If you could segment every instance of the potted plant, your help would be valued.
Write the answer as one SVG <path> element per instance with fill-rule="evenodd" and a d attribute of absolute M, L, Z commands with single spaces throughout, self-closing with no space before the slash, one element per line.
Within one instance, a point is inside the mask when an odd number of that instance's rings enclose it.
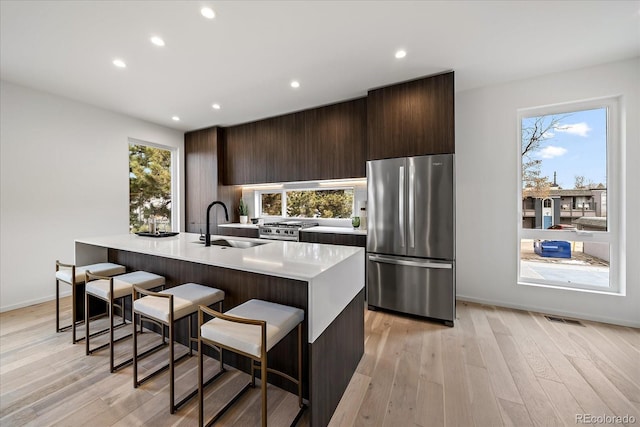
<path fill-rule="evenodd" d="M 241 197 L 239 204 L 240 223 L 243 224 L 247 224 L 248 222 L 248 206 L 245 204 L 243 199 Z"/>

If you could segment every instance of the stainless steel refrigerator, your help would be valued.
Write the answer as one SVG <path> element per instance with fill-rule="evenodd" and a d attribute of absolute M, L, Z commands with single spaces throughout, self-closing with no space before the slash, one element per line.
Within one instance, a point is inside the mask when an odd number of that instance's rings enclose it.
<path fill-rule="evenodd" d="M 367 233 L 367 300 L 370 308 L 382 308 L 442 320 L 451 327 L 455 318 L 455 233 L 454 154 L 445 154 L 367 161 L 368 212 Z"/>

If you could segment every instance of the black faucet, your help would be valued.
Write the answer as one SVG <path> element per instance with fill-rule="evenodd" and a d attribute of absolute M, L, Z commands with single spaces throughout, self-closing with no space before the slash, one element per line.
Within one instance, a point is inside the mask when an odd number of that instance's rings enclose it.
<path fill-rule="evenodd" d="M 229 221 L 228 212 L 226 205 L 223 202 L 219 201 L 214 201 L 207 207 L 206 216 L 206 227 L 205 242 L 205 246 L 211 246 L 210 231 L 210 212 L 213 206 L 217 204 L 221 205 L 223 207 L 226 221 Z"/>

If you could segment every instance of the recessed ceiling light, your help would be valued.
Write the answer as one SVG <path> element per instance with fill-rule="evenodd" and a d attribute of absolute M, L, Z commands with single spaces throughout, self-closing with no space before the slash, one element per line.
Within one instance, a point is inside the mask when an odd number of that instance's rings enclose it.
<path fill-rule="evenodd" d="M 298 88 L 300 87 L 300 83 L 298 81 L 294 80 L 295 81 L 291 81 L 290 86 L 293 88 Z"/>
<path fill-rule="evenodd" d="M 211 8 L 205 7 L 201 9 L 201 13 L 205 18 L 212 19 L 215 17 L 215 13 Z"/>
<path fill-rule="evenodd" d="M 150 39 L 153 44 L 157 46 L 165 46 L 165 43 L 163 39 L 157 36 L 154 36 Z"/>
<path fill-rule="evenodd" d="M 172 119 L 174 121 L 180 121 L 180 118 L 177 116 L 173 116 Z"/>
<path fill-rule="evenodd" d="M 212 106 L 212 108 L 217 110 L 221 109 L 221 106 L 219 104 L 215 103 Z"/>
<path fill-rule="evenodd" d="M 113 61 L 113 65 L 120 68 L 126 68 L 126 63 L 121 59 L 114 59 Z"/>
<path fill-rule="evenodd" d="M 398 59 L 404 58 L 406 55 L 407 54 L 405 50 L 398 50 L 397 52 L 396 50 L 395 57 Z"/>

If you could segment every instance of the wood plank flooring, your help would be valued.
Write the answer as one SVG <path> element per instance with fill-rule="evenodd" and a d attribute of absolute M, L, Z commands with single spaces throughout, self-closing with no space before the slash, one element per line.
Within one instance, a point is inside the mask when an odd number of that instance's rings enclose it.
<path fill-rule="evenodd" d="M 525 426 L 529 425 L 562 426 L 577 425 L 576 415 L 635 417 L 635 425 L 640 425 L 640 330 L 586 321 L 583 326 L 550 322 L 540 314 L 489 306 L 458 302 L 456 326 L 452 329 L 433 322 L 376 311 L 365 311 L 365 353 L 331 421 L 330 426 Z M 132 368 L 128 367 L 114 374 L 108 373 L 108 350 L 84 356 L 84 343 L 72 345 L 70 333 L 54 333 L 55 308 L 53 301 L 0 314 L 0 426 L 81 426 L 197 426 L 197 402 L 194 398 L 173 416 L 168 413 L 168 374 L 161 374 L 135 390 L 132 385 Z M 223 426 L 253 426 L 259 424 L 259 389 L 251 389 L 217 424 Z M 233 370 L 207 389 L 206 410 L 210 415 L 231 395 L 248 381 L 248 375 Z M 269 386 L 269 425 L 288 426 L 297 411 L 297 401 L 294 395 Z M 178 367 L 176 377 L 176 394 L 179 398 L 197 384 L 197 357 L 192 357 Z M 140 368 L 142 374 L 165 362 L 168 354 L 163 350 L 144 360 Z M 130 355 L 131 340 L 117 345 L 116 361 Z M 159 339 L 154 333 L 144 333 L 141 338 L 141 346 L 150 345 Z M 216 361 L 207 362 L 207 374 L 214 374 L 218 369 Z M 67 317 L 70 302 L 67 297 L 61 305 Z M 298 425 L 309 425 L 306 415 Z M 95 338 L 96 346 L 107 337 Z M 117 333 L 131 332 L 128 326 Z"/>

